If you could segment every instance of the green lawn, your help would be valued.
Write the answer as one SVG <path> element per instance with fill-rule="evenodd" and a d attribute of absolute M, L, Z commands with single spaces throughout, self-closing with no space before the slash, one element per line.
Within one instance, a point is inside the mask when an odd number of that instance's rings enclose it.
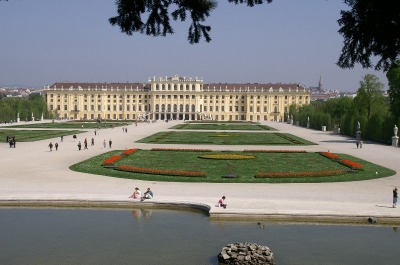
<path fill-rule="evenodd" d="M 313 145 L 314 143 L 290 134 L 282 133 L 266 133 L 238 132 L 206 132 L 172 131 L 168 131 L 164 132 L 160 132 L 142 139 L 137 142 L 142 143 L 174 144 L 202 144 L 225 145 Z"/>
<path fill-rule="evenodd" d="M 67 131 L 61 130 L 10 130 L 0 129 L 0 142 L 6 142 L 6 137 L 9 136 L 14 136 L 16 140 L 17 144 L 19 142 L 25 142 L 36 141 L 41 140 L 70 135 L 77 134 L 84 132 L 85 131 L 79 130 L 65 130 Z"/>
<path fill-rule="evenodd" d="M 156 181 L 193 182 L 250 183 L 305 183 L 328 182 L 338 182 L 362 180 L 386 177 L 395 174 L 395 171 L 343 154 L 339 154 L 342 159 L 349 159 L 360 164 L 364 167 L 364 171 L 355 171 L 355 173 L 344 173 L 340 175 L 317 177 L 293 177 L 259 178 L 253 177 L 259 172 L 303 172 L 337 170 L 348 170 L 349 168 L 316 153 L 269 153 L 247 152 L 223 152 L 175 151 L 160 151 L 138 150 L 129 156 L 125 156 L 114 165 L 127 165 L 145 168 L 164 170 L 202 171 L 207 173 L 207 177 L 187 177 L 137 173 L 121 171 L 110 168 L 106 168 L 101 165 L 104 160 L 114 155 L 119 155 L 122 151 L 114 151 L 100 155 L 74 165 L 70 167 L 72 170 L 94 174 L 123 178 Z M 198 156 L 206 154 L 231 154 L 252 155 L 257 158 L 242 160 L 227 160 L 203 159 Z M 222 178 L 231 173 L 237 175 L 237 178 Z"/>
<path fill-rule="evenodd" d="M 237 123 L 221 122 L 219 123 L 188 123 L 177 125 L 171 128 L 172 129 L 198 130 L 276 130 L 266 125 L 262 125 L 254 123 Z"/>
<path fill-rule="evenodd" d="M 89 122 L 79 121 L 67 121 L 65 122 L 57 122 L 43 123 L 25 124 L 10 126 L 8 127 L 11 128 L 42 128 L 73 129 L 82 129 L 82 125 L 84 129 L 106 128 L 122 126 L 126 126 L 127 124 L 131 124 L 131 122 L 100 122 L 102 123 L 87 121 Z"/>

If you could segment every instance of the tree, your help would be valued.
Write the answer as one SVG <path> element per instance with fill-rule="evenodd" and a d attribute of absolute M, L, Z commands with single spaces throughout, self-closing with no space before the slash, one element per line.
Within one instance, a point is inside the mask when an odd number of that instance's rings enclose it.
<path fill-rule="evenodd" d="M 340 27 L 339 33 L 343 36 L 344 40 L 341 54 L 336 65 L 342 68 L 353 68 L 357 62 L 364 68 L 373 67 L 377 70 L 387 71 L 390 67 L 400 56 L 400 1 L 378 0 L 341 0 L 350 7 L 348 11 L 342 10 L 338 23 Z M 131 35 L 135 32 L 152 36 L 164 36 L 175 33 L 170 23 L 170 19 L 185 21 L 189 15 L 192 21 L 189 28 L 188 39 L 190 44 L 198 43 L 203 36 L 206 42 L 211 42 L 210 32 L 212 27 L 202 24 L 217 6 L 217 2 L 213 0 L 115 0 L 118 15 L 108 19 L 112 26 L 117 25 L 124 34 Z M 274 0 L 226 0 L 235 4 L 245 4 L 250 7 L 266 3 L 272 3 Z M 378 58 L 376 64 L 372 63 L 371 58 Z M 170 12 L 170 8 L 175 10 Z"/>
<path fill-rule="evenodd" d="M 353 103 L 355 107 L 358 111 L 360 115 L 366 114 L 367 118 L 371 118 L 371 113 L 373 109 L 377 109 L 384 104 L 384 98 L 382 94 L 382 90 L 384 86 L 375 75 L 371 74 L 364 75 L 363 81 L 360 81 L 360 87 L 357 92 L 357 95 L 354 100 Z"/>
<path fill-rule="evenodd" d="M 175 20 L 185 21 L 189 14 L 192 22 L 189 28 L 188 39 L 191 44 L 198 43 L 203 35 L 207 43 L 212 40 L 209 34 L 211 27 L 202 24 L 206 18 L 210 16 L 210 12 L 217 7 L 217 2 L 213 0 L 139 0 L 135 1 L 129 0 L 117 0 L 116 2 L 118 15 L 109 19 L 110 25 L 118 25 L 123 33 L 130 35 L 136 32 L 152 36 L 164 36 L 175 33 L 170 23 L 170 16 Z M 268 2 L 268 4 L 273 0 L 227 0 L 236 4 L 241 4 L 245 3 L 250 7 Z M 169 8 L 177 8 L 170 13 Z M 144 17 L 148 18 L 144 22 Z"/>
<path fill-rule="evenodd" d="M 391 112 L 396 118 L 400 118 L 400 60 L 398 60 L 389 70 L 386 75 L 388 80 L 389 90 L 389 103 Z"/>
<path fill-rule="evenodd" d="M 344 0 L 344 2 L 352 8 L 348 11 L 341 11 L 341 17 L 338 21 L 340 28 L 339 32 L 344 38 L 344 43 L 341 54 L 337 63 L 341 68 L 353 68 L 356 63 L 360 63 L 364 68 L 368 68 L 372 67 L 371 57 L 375 56 L 379 59 L 375 65 L 375 69 L 387 71 L 400 55 L 400 1 L 376 0 Z"/>

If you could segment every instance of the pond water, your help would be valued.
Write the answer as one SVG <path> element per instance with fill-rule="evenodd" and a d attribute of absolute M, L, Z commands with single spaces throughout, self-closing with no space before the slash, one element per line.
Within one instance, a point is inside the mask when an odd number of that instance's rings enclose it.
<path fill-rule="evenodd" d="M 252 242 L 270 247 L 274 253 L 278 265 L 315 264 L 352 264 L 396 264 L 400 258 L 400 230 L 395 227 L 369 225 L 363 226 L 272 223 L 264 222 L 265 227 L 260 227 L 257 222 L 213 221 L 200 212 L 151 209 L 117 210 L 89 209 L 40 209 L 0 208 L 0 264 L 60 265 L 67 264 L 152 264 L 197 265 L 218 264 L 216 256 L 226 244 L 237 242 Z"/>

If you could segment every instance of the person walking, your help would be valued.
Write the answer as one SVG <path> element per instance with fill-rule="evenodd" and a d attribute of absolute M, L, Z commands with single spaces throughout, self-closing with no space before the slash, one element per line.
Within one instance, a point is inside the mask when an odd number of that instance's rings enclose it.
<path fill-rule="evenodd" d="M 61 142 L 63 142 L 63 136 L 61 136 Z"/>
<path fill-rule="evenodd" d="M 109 143 L 109 148 L 113 147 L 112 146 L 112 140 L 110 138 Z"/>
<path fill-rule="evenodd" d="M 104 150 L 106 147 L 106 140 L 104 139 L 103 144 Z"/>
<path fill-rule="evenodd" d="M 53 145 L 51 141 L 48 146 L 50 150 L 51 151 L 52 151 Z"/>
<path fill-rule="evenodd" d="M 396 208 L 398 200 L 398 189 L 395 187 L 393 190 L 393 208 Z"/>
<path fill-rule="evenodd" d="M 91 138 L 91 146 L 94 146 L 94 138 Z"/>
<path fill-rule="evenodd" d="M 78 145 L 79 152 L 81 149 L 81 142 L 79 141 L 77 147 Z"/>
<path fill-rule="evenodd" d="M 84 148 L 85 150 L 89 148 L 88 147 L 87 138 L 85 138 L 84 143 Z"/>
<path fill-rule="evenodd" d="M 58 143 L 56 141 L 55 146 L 56 151 L 58 151 Z"/>

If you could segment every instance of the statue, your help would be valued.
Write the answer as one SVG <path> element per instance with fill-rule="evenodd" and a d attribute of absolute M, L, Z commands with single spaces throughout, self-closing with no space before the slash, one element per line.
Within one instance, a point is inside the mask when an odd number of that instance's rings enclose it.
<path fill-rule="evenodd" d="M 394 129 L 394 136 L 392 138 L 392 145 L 393 147 L 397 147 L 399 142 L 399 137 L 397 136 L 398 130 L 398 128 L 395 124 Z"/>

